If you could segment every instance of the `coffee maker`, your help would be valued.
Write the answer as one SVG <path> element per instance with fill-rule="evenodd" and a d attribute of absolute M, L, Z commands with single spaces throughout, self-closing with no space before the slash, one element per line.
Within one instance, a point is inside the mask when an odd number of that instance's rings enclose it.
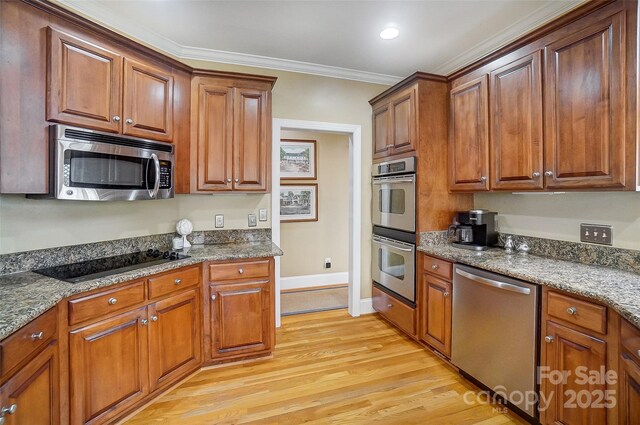
<path fill-rule="evenodd" d="M 469 211 L 460 211 L 456 213 L 454 223 L 449 227 L 449 231 L 454 234 L 454 239 L 453 246 L 466 249 L 479 251 L 485 250 L 490 246 L 496 245 L 498 241 L 497 224 L 496 226 L 497 213 L 482 209 L 474 209 Z"/>

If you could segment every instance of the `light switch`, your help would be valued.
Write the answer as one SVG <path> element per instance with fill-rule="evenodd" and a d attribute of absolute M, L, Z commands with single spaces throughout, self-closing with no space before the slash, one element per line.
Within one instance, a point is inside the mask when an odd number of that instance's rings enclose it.
<path fill-rule="evenodd" d="M 259 222 L 260 220 L 262 222 L 267 221 L 267 210 L 266 208 L 263 208 L 259 209 Z"/>

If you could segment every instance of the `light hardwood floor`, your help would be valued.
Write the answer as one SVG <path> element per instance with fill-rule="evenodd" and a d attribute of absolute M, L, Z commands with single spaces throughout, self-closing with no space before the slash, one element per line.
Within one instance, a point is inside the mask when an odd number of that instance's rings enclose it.
<path fill-rule="evenodd" d="M 344 309 L 286 317 L 282 321 L 282 328 L 277 331 L 277 343 L 273 358 L 203 370 L 157 400 L 126 422 L 127 425 L 162 424 L 359 424 L 526 424 L 515 415 L 495 412 L 494 406 L 478 403 L 466 404 L 462 396 L 468 391 L 478 391 L 475 387 L 463 379 L 440 359 L 403 335 L 374 314 L 352 319 Z"/>

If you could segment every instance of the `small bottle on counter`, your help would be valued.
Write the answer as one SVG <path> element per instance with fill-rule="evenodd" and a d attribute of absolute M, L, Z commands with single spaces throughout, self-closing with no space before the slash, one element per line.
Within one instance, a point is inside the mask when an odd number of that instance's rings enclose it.
<path fill-rule="evenodd" d="M 506 238 L 504 246 L 505 252 L 507 254 L 513 254 L 515 251 L 515 244 L 511 235 L 510 235 L 506 237 Z"/>

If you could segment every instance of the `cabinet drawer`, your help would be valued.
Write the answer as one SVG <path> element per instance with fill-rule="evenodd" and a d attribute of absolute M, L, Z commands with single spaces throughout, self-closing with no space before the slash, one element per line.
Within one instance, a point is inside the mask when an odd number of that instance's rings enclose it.
<path fill-rule="evenodd" d="M 148 288 L 149 298 L 153 299 L 161 297 L 171 293 L 180 291 L 186 288 L 197 286 L 200 282 L 200 267 L 196 266 L 194 267 L 182 268 L 159 276 L 148 279 Z"/>
<path fill-rule="evenodd" d="M 372 291 L 373 305 L 374 309 L 396 325 L 402 330 L 411 336 L 415 336 L 415 310 L 388 294 L 373 286 Z"/>
<path fill-rule="evenodd" d="M 91 295 L 74 299 L 68 301 L 68 306 L 69 324 L 72 325 L 92 319 L 97 320 L 106 315 L 120 311 L 128 307 L 134 306 L 143 303 L 145 299 L 144 280 L 139 280 L 120 288 L 102 291 Z"/>
<path fill-rule="evenodd" d="M 620 333 L 621 341 L 622 346 L 628 350 L 633 356 L 636 362 L 640 362 L 640 330 L 636 328 L 625 320 L 621 320 L 621 329 Z"/>
<path fill-rule="evenodd" d="M 263 259 L 265 260 L 260 260 L 232 263 L 210 264 L 209 267 L 209 278 L 212 282 L 228 280 L 234 280 L 254 278 L 269 278 L 270 274 L 270 259 Z"/>
<path fill-rule="evenodd" d="M 548 315 L 556 318 L 568 323 L 576 325 L 602 334 L 606 334 L 606 307 L 580 300 L 551 291 L 549 291 L 547 301 L 547 311 Z"/>
<path fill-rule="evenodd" d="M 452 263 L 426 255 L 424 257 L 424 270 L 427 272 L 445 279 L 450 280 L 452 279 Z"/>
<path fill-rule="evenodd" d="M 4 375 L 23 361 L 26 360 L 40 348 L 47 344 L 51 339 L 57 337 L 57 307 L 54 307 L 49 310 L 23 327 L 0 343 L 0 376 Z"/>

